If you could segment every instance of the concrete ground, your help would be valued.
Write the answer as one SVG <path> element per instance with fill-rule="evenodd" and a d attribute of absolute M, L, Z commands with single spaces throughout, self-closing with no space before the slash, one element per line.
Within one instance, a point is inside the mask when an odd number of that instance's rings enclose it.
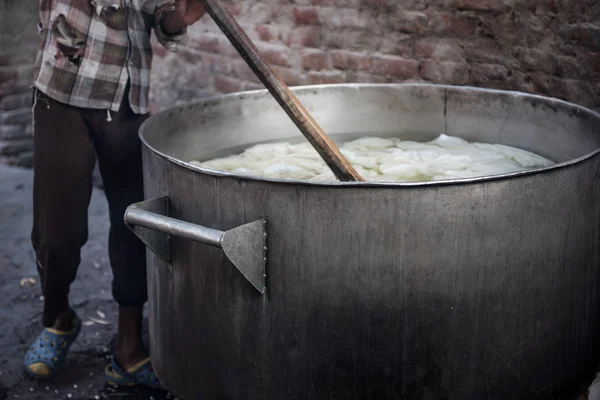
<path fill-rule="evenodd" d="M 33 175 L 30 170 L 0 166 L 0 297 L 2 301 L 0 314 L 0 399 L 165 399 L 174 397 L 168 394 L 154 391 L 124 390 L 112 390 L 104 384 L 103 371 L 109 360 L 116 330 L 116 308 L 110 293 L 111 272 L 107 257 L 107 236 L 108 228 L 107 205 L 103 193 L 99 190 L 94 191 L 89 211 L 89 240 L 82 253 L 82 261 L 76 281 L 73 285 L 71 299 L 75 309 L 85 322 L 80 338 L 73 346 L 65 370 L 50 383 L 38 382 L 27 377 L 23 371 L 22 362 L 24 353 L 40 332 L 40 318 L 42 306 L 40 287 L 35 266 L 34 254 L 29 240 L 32 218 L 31 196 Z"/>
<path fill-rule="evenodd" d="M 33 176 L 30 170 L 0 166 L 0 296 L 4 301 L 0 313 L 0 399 L 166 399 L 175 398 L 169 394 L 153 391 L 111 389 L 104 384 L 103 371 L 109 360 L 116 331 L 116 308 L 110 294 L 111 273 L 107 257 L 107 243 L 108 221 L 106 201 L 101 190 L 94 190 L 89 211 L 89 240 L 82 253 L 82 261 L 76 282 L 72 286 L 72 305 L 85 322 L 81 336 L 72 348 L 66 369 L 51 382 L 39 382 L 27 377 L 21 365 L 24 352 L 40 331 L 40 319 L 42 303 L 34 256 L 29 239 L 32 213 L 31 204 L 32 182 Z M 586 400 L 588 395 L 584 394 L 572 400 Z M 590 396 L 590 400 L 600 400 L 600 394 Z M 590 383 L 582 382 L 582 389 Z"/>

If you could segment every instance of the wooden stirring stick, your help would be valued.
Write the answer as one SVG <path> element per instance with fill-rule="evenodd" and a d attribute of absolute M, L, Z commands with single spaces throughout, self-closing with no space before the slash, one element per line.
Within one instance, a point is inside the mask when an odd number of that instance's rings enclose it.
<path fill-rule="evenodd" d="M 319 154 L 340 181 L 364 181 L 358 173 L 309 114 L 296 97 L 285 84 L 262 58 L 254 44 L 239 25 L 220 0 L 201 0 L 206 10 L 257 76 Z"/>

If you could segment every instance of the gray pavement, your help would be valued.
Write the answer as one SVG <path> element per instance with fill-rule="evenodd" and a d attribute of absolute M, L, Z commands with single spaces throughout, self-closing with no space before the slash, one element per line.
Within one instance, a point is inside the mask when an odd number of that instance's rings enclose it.
<path fill-rule="evenodd" d="M 38 382 L 26 376 L 21 365 L 24 353 L 29 345 L 39 335 L 42 302 L 39 281 L 35 267 L 34 254 L 29 240 L 32 218 L 32 207 L 31 200 L 33 176 L 31 170 L 0 166 L 0 298 L 3 302 L 0 312 L 0 400 L 7 399 L 151 399 L 171 398 L 172 396 L 158 392 L 133 390 L 113 390 L 104 385 L 103 372 L 109 360 L 116 330 L 116 308 L 110 293 L 111 273 L 107 255 L 108 212 L 106 201 L 101 190 L 94 190 L 89 211 L 89 240 L 82 252 L 82 261 L 77 278 L 71 289 L 71 300 L 75 309 L 86 323 L 78 340 L 73 346 L 65 370 L 51 382 Z"/>

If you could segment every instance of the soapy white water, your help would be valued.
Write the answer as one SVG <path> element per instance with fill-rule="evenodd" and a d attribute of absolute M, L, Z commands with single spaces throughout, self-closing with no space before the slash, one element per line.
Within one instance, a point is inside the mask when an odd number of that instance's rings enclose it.
<path fill-rule="evenodd" d="M 404 141 L 396 138 L 388 138 L 366 137 L 344 143 L 338 148 L 366 181 L 391 182 L 421 182 L 497 175 L 554 165 L 552 161 L 527 151 L 506 145 L 468 142 L 460 138 L 442 134 L 433 141 L 427 142 Z M 204 161 L 190 161 L 190 163 L 214 170 L 252 176 L 285 179 L 295 179 L 320 182 L 337 182 L 336 178 L 311 145 L 307 142 L 293 145 L 284 142 L 255 145 L 247 149 L 240 154 Z"/>

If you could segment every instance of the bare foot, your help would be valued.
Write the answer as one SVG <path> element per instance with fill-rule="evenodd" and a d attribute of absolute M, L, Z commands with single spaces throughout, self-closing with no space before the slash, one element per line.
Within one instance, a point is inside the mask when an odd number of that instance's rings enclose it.
<path fill-rule="evenodd" d="M 73 328 L 73 320 L 75 316 L 74 311 L 69 307 L 66 311 L 59 313 L 56 321 L 52 328 L 63 332 L 70 332 Z"/>
<path fill-rule="evenodd" d="M 119 307 L 119 326 L 116 353 L 116 359 L 120 366 L 126 369 L 131 367 L 145 360 L 148 356 L 144 348 L 142 338 L 142 329 L 143 307 Z"/>

